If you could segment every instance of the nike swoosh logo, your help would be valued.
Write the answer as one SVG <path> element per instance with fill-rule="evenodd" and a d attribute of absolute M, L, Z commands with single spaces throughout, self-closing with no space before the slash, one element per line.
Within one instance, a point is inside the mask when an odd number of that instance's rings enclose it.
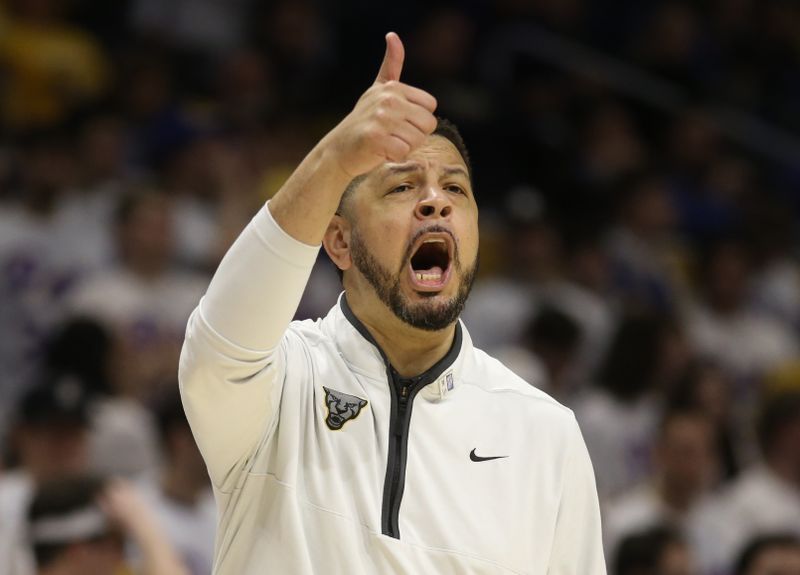
<path fill-rule="evenodd" d="M 482 457 L 475 454 L 476 449 L 473 449 L 469 455 L 471 461 L 475 462 L 479 462 L 505 458 L 509 456 L 496 456 Z"/>

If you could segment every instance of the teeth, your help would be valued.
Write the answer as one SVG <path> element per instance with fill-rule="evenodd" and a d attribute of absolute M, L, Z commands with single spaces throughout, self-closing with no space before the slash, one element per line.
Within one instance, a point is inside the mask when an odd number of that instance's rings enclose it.
<path fill-rule="evenodd" d="M 434 238 L 432 239 L 428 239 L 423 242 L 424 243 L 445 243 L 445 240 L 442 238 Z"/>
<path fill-rule="evenodd" d="M 431 274 L 415 272 L 417 280 L 422 281 L 440 281 L 442 277 L 442 274 L 436 273 Z"/>

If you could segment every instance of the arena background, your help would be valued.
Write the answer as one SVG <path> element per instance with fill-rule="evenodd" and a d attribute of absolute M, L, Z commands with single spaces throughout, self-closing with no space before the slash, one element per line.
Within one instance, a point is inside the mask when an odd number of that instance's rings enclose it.
<path fill-rule="evenodd" d="M 4 462 L 0 483 L 0 574 L 10 573 L 25 532 L 27 502 L 41 482 L 86 472 L 129 477 L 195 574 L 210 574 L 214 513 L 203 471 L 175 398 L 177 360 L 186 320 L 228 244 L 316 141 L 343 116 L 375 76 L 386 30 L 398 31 L 407 49 L 403 80 L 437 96 L 440 114 L 458 123 L 471 153 L 481 217 L 481 273 L 463 320 L 477 343 L 575 411 L 593 458 L 603 509 L 608 561 L 613 573 L 733 573 L 741 550 L 760 537 L 780 533 L 800 536 L 800 272 L 797 247 L 800 176 L 800 4 L 790 0 L 521 0 L 438 2 L 191 0 L 5 0 L 0 3 L 0 417 Z M 297 317 L 323 316 L 341 289 L 332 266 L 321 256 Z M 692 562 L 692 570 L 667 571 L 667 561 Z M 787 560 L 800 554 L 789 538 Z"/>

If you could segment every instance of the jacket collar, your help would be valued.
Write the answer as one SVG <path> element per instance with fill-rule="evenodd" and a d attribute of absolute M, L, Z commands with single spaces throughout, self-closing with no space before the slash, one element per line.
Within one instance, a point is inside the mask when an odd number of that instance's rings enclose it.
<path fill-rule="evenodd" d="M 386 381 L 389 371 L 393 369 L 381 348 L 364 325 L 355 315 L 347 302 L 346 295 L 342 293 L 337 304 L 324 320 L 327 325 L 326 330 L 336 343 L 339 353 L 354 371 L 371 378 Z M 420 394 L 431 400 L 442 399 L 456 388 L 465 358 L 470 355 L 472 348 L 471 340 L 460 319 L 455 327 L 453 343 L 446 355 L 425 372 L 413 378 L 424 386 Z"/>

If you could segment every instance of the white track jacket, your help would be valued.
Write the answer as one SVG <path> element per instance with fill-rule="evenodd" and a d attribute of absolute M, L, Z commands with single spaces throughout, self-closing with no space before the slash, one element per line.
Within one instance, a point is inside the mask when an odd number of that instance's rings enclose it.
<path fill-rule="evenodd" d="M 189 323 L 180 363 L 180 385 L 185 409 L 214 485 L 219 514 L 214 573 L 221 575 L 448 575 L 518 574 L 541 575 L 604 575 L 599 508 L 591 463 L 573 413 L 511 372 L 500 363 L 474 347 L 465 328 L 459 322 L 451 351 L 429 371 L 414 378 L 400 379 L 343 297 L 323 320 L 291 322 L 319 249 L 297 242 L 277 225 L 265 206 L 229 250 Z"/>

